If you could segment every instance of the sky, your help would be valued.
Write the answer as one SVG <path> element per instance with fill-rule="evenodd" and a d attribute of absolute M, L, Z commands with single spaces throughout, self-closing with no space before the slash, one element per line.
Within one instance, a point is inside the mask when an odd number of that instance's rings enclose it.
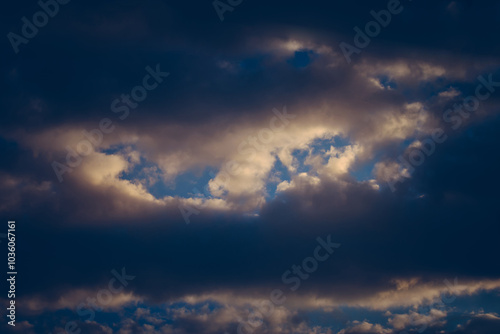
<path fill-rule="evenodd" d="M 55 334 L 413 334 L 500 334 L 499 200 L 500 52 L 499 1 L 438 0 L 316 1 L 206 0 L 202 1 L 132 0 L 116 1 L 23 0 L 4 3 L 0 23 L 3 33 L 0 68 L 0 246 L 3 256 L 0 333 Z M 15 252 L 15 297 L 7 263 L 10 252 Z M 15 220 L 15 248 L 8 232 Z"/>

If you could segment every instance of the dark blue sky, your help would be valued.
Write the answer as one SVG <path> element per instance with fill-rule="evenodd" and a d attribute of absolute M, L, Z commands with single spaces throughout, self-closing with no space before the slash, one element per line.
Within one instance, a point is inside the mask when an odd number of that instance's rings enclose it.
<path fill-rule="evenodd" d="M 78 1 L 24 1 L 5 3 L 0 24 L 5 34 L 1 47 L 0 152 L 0 220 L 16 220 L 17 266 L 16 327 L 8 325 L 4 306 L 0 331 L 10 333 L 135 333 L 371 334 L 428 333 L 487 334 L 500 332 L 499 204 L 500 49 L 498 1 L 255 1 Z M 1 293 L 2 305 L 10 303 L 5 293 Z M 0 239 L 5 253 L 8 240 Z"/>

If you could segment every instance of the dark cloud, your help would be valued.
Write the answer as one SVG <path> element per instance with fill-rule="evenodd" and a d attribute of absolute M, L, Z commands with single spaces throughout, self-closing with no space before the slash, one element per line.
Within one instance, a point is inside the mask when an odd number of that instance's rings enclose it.
<path fill-rule="evenodd" d="M 7 38 L 0 47 L 5 57 L 0 65 L 3 96 L 0 102 L 0 218 L 18 221 L 18 257 L 20 314 L 33 322 L 22 323 L 23 330 L 39 333 L 62 328 L 72 319 L 80 299 L 107 286 L 113 269 L 124 269 L 137 277 L 124 291 L 131 294 L 101 322 L 81 322 L 82 333 L 110 333 L 119 327 L 124 333 L 216 333 L 223 329 L 234 331 L 252 300 L 267 299 L 272 289 L 282 289 L 288 295 L 286 316 L 267 319 L 261 333 L 331 333 L 316 317 L 305 314 L 303 309 L 329 309 L 342 304 L 370 309 L 405 307 L 439 296 L 445 279 L 458 278 L 466 287 L 461 294 L 496 291 L 500 270 L 495 264 L 499 216 L 498 95 L 492 95 L 456 132 L 442 119 L 444 111 L 475 92 L 480 74 L 499 78 L 499 36 L 496 32 L 500 6 L 492 2 L 476 3 L 466 1 L 402 2 L 405 9 L 348 65 L 338 43 L 353 43 L 354 28 L 371 20 L 370 11 L 385 9 L 387 1 L 325 2 L 320 3 L 244 1 L 220 21 L 211 3 L 149 1 L 70 2 L 15 55 Z M 235 153 L 239 143 L 268 125 L 274 108 L 285 106 L 297 117 L 287 130 L 293 150 L 309 151 L 306 176 L 292 173 L 274 197 L 264 193 L 267 180 L 278 159 L 290 172 L 295 166 L 281 136 L 248 165 L 248 179 L 235 177 L 227 195 L 211 196 L 213 201 L 186 225 L 177 205 L 191 203 L 197 198 L 152 196 L 150 185 L 130 171 L 136 167 L 145 174 L 156 169 L 155 179 L 176 190 L 178 176 L 188 172 L 197 175 L 218 169 L 229 160 L 243 159 Z M 364 181 L 341 171 L 379 162 L 393 162 L 415 141 L 424 139 L 436 127 L 444 128 L 449 139 L 392 192 L 377 174 Z M 110 117 L 117 128 L 60 184 L 50 163 L 66 159 L 66 146 L 76 147 L 83 130 L 96 128 L 103 117 Z M 154 326 L 139 317 L 132 320 L 123 307 L 141 302 L 152 308 L 175 302 L 186 303 L 187 298 L 211 299 L 227 308 L 179 312 L 172 324 L 162 318 Z M 112 101 L 141 84 L 149 66 L 171 73 L 123 122 L 109 109 Z M 293 292 L 282 280 L 283 273 L 313 254 L 318 239 L 329 237 L 342 246 Z M 23 16 L 30 18 L 39 8 L 35 2 L 20 1 L 7 4 L 0 25 L 5 32 L 20 32 Z M 348 142 L 344 151 L 325 148 L 341 167 L 331 169 L 311 153 L 313 140 L 340 136 Z M 497 333 L 497 317 L 475 316 L 453 333 Z M 388 328 L 360 320 L 341 333 L 390 333 Z M 402 295 L 405 286 L 418 290 L 415 294 Z M 334 305 L 324 305 L 321 297 Z"/>

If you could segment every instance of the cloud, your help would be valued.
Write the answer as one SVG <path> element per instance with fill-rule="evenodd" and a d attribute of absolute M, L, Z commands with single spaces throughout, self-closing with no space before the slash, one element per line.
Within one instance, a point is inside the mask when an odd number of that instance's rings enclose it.
<path fill-rule="evenodd" d="M 372 324 L 366 321 L 361 322 L 357 321 L 354 321 L 351 326 L 347 329 L 343 329 L 336 334 L 359 334 L 363 333 L 370 334 L 388 334 L 392 333 L 392 330 L 383 328 L 380 324 Z"/>
<path fill-rule="evenodd" d="M 474 316 L 464 325 L 458 325 L 458 328 L 451 333 L 456 334 L 462 333 L 465 334 L 481 333 L 488 334 L 498 333 L 498 330 L 500 330 L 500 319 L 497 315 L 491 314 L 479 314 Z"/>
<path fill-rule="evenodd" d="M 268 315 L 255 333 L 389 333 L 393 328 L 405 328 L 413 322 L 450 326 L 450 310 L 433 310 L 429 316 L 418 308 L 433 305 L 449 290 L 443 280 L 458 277 L 456 297 L 496 296 L 500 274 L 492 259 L 498 252 L 498 125 L 499 98 L 493 94 L 458 132 L 447 132 L 449 139 L 412 174 L 403 168 L 397 157 L 418 146 L 436 128 L 450 129 L 442 114 L 462 97 L 475 93 L 478 75 L 492 73 L 498 78 L 500 37 L 497 33 L 498 11 L 494 4 L 469 5 L 458 2 L 413 3 L 349 65 L 337 45 L 353 38 L 353 27 L 361 25 L 375 8 L 372 1 L 314 3 L 314 7 L 291 1 L 247 2 L 233 11 L 222 26 L 209 3 L 194 8 L 192 3 L 150 0 L 72 3 L 16 56 L 4 42 L 2 113 L 0 119 L 0 217 L 20 221 L 19 259 L 28 259 L 18 281 L 23 290 L 18 314 L 28 320 L 18 324 L 27 331 L 40 333 L 63 328 L 78 303 L 99 291 L 111 268 L 126 266 L 137 276 L 128 293 L 121 295 L 97 322 L 81 322 L 81 328 L 91 333 L 218 333 L 237 330 L 238 322 L 277 288 L 287 292 L 287 304 Z M 112 100 L 130 91 L 144 76 L 144 68 L 158 63 L 172 75 L 123 121 L 110 108 Z M 302 282 L 296 294 L 281 280 L 283 273 L 312 253 L 317 236 L 330 236 L 343 247 L 329 261 Z M 115 127 L 59 182 L 51 164 L 55 161 L 68 165 L 66 149 L 77 150 L 87 132 L 97 128 L 102 118 L 109 118 Z M 496 315 L 469 315 L 455 332 L 460 333 L 488 330 L 496 332 Z M 27 14 L 24 4 L 11 2 L 4 24 L 9 29 L 20 29 L 20 18 Z M 344 306 L 357 316 L 346 329 L 319 317 L 341 313 Z M 283 105 L 293 117 L 280 131 L 274 131 L 275 108 L 283 114 Z M 187 226 L 179 207 L 196 209 Z M 392 193 L 386 183 L 400 181 Z M 390 308 L 391 316 L 380 314 Z"/>
<path fill-rule="evenodd" d="M 417 312 L 411 311 L 407 314 L 397 314 L 393 316 L 395 317 L 389 319 L 388 323 L 396 330 L 400 331 L 405 329 L 416 328 L 423 331 L 429 327 L 439 326 L 440 327 L 444 326 L 446 322 L 447 313 L 444 311 L 436 309 L 431 309 L 428 314 L 421 314 Z"/>

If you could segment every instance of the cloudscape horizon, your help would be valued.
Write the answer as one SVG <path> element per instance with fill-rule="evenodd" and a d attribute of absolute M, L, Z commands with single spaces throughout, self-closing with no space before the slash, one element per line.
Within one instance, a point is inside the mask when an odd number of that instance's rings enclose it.
<path fill-rule="evenodd" d="M 209 0 L 205 1 L 129 0 L 117 1 L 24 0 L 6 4 L 1 23 L 4 32 L 0 132 L 0 243 L 3 261 L 0 333 L 55 334 L 435 334 L 500 334 L 499 200 L 500 90 L 500 2 L 459 0 L 301 1 Z"/>

